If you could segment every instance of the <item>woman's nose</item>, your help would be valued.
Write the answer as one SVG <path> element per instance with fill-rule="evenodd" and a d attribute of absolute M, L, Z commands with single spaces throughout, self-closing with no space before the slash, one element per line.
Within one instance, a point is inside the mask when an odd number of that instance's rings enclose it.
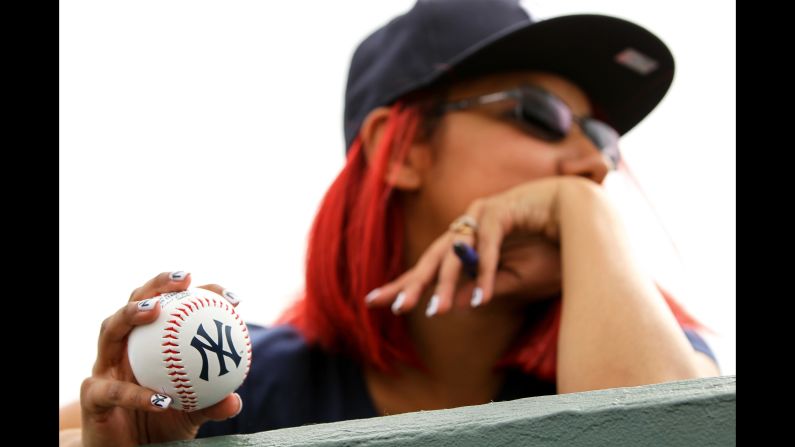
<path fill-rule="evenodd" d="M 586 136 L 576 131 L 577 138 L 572 137 L 572 145 L 570 151 L 562 151 L 558 166 L 559 175 L 575 175 L 587 178 L 601 185 L 610 170 L 610 162 L 596 146 Z"/>

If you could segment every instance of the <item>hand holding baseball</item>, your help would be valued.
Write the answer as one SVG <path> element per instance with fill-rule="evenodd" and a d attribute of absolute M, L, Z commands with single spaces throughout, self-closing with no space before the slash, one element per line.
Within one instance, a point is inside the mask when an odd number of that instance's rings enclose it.
<path fill-rule="evenodd" d="M 236 394 L 229 394 L 214 405 L 191 412 L 177 411 L 168 408 L 169 399 L 157 391 L 138 385 L 128 359 L 126 347 L 130 333 L 135 327 L 151 323 L 158 319 L 161 310 L 158 300 L 142 301 L 169 292 L 177 292 L 187 290 L 190 283 L 190 275 L 182 272 L 164 272 L 131 293 L 129 303 L 103 322 L 100 332 L 97 358 L 91 376 L 84 381 L 81 387 L 80 401 L 82 412 L 82 441 L 84 446 L 127 446 L 194 438 L 200 425 L 209 420 L 223 420 L 235 416 L 242 408 L 242 402 Z M 208 285 L 200 287 L 222 295 L 224 289 L 217 285 Z"/>

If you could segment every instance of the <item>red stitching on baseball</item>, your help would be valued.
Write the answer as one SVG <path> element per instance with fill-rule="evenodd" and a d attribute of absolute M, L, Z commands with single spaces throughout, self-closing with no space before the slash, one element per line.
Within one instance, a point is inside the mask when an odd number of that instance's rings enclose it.
<path fill-rule="evenodd" d="M 199 304 L 203 308 L 210 305 L 225 309 L 232 314 L 242 327 L 242 334 L 246 341 L 247 355 L 247 364 L 244 374 L 244 380 L 250 371 L 252 350 L 247 327 L 244 322 L 226 300 L 220 301 L 214 298 L 198 297 L 191 297 L 190 299 L 180 303 L 180 307 L 174 308 L 175 312 L 170 315 L 184 322 L 191 313 L 199 309 Z M 171 382 L 174 383 L 175 393 L 181 405 L 183 410 L 191 410 L 196 408 L 198 398 L 193 390 L 190 379 L 176 376 L 187 376 L 187 372 L 179 371 L 185 369 L 184 365 L 173 363 L 183 361 L 177 357 L 171 356 L 162 360 L 167 363 L 168 375 L 172 377 Z M 177 327 L 169 326 L 165 328 L 163 338 L 177 340 L 179 338 L 168 332 L 180 335 L 181 324 L 175 320 L 167 321 Z M 161 344 L 166 347 L 179 347 L 176 343 L 167 340 Z M 169 348 L 164 350 L 162 354 L 179 354 L 179 351 Z"/>
<path fill-rule="evenodd" d="M 195 395 L 185 372 L 180 370 L 184 369 L 184 366 L 173 363 L 175 361 L 182 361 L 179 357 L 172 356 L 164 359 L 164 363 L 169 363 L 166 367 L 169 372 L 168 375 L 172 377 L 172 383 L 176 383 L 175 390 L 183 410 L 193 410 L 196 406 Z M 175 320 L 168 321 L 176 326 L 165 327 L 163 339 L 169 338 L 176 339 L 178 338 L 167 332 L 172 332 L 178 335 L 180 332 L 181 324 Z M 189 304 L 186 311 L 184 306 L 177 307 L 171 315 L 184 322 L 185 318 L 189 316 L 193 309 Z M 179 354 L 179 351 L 169 350 L 168 354 Z M 171 345 L 177 347 L 178 345 L 168 342 Z"/>

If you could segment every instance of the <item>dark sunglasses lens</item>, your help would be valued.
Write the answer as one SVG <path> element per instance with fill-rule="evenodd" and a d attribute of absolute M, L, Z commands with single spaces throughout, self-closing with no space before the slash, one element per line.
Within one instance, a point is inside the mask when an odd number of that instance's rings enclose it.
<path fill-rule="evenodd" d="M 606 124 L 597 120 L 589 118 L 585 118 L 580 121 L 584 132 L 599 149 L 605 149 L 617 145 L 619 137 L 616 131 Z"/>
<path fill-rule="evenodd" d="M 518 107 L 519 118 L 523 125 L 530 134 L 548 141 L 556 141 L 565 137 L 572 125 L 572 116 L 567 106 L 555 98 L 543 92 L 537 92 L 533 90 L 523 91 L 522 101 Z"/>
<path fill-rule="evenodd" d="M 620 159 L 620 155 L 618 147 L 619 135 L 614 129 L 605 123 L 591 118 L 585 118 L 580 121 L 584 132 L 599 149 L 606 155 L 611 158 L 616 166 Z"/>

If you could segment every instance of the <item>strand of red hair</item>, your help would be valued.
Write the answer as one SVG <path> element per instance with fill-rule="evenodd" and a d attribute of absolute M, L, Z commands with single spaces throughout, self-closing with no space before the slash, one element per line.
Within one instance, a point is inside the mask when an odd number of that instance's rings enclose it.
<path fill-rule="evenodd" d="M 403 271 L 403 213 L 386 178 L 390 166 L 400 166 L 417 132 L 421 114 L 416 107 L 406 107 L 399 101 L 390 108 L 383 135 L 373 153 L 372 159 L 368 160 L 359 136 L 351 145 L 344 167 L 325 195 L 310 231 L 306 262 L 305 293 L 281 315 L 276 323 L 288 323 L 296 327 L 310 344 L 317 343 L 328 351 L 346 353 L 357 360 L 387 373 L 393 373 L 398 361 L 424 369 L 410 341 L 403 319 L 395 317 L 388 308 L 372 309 L 365 307 L 364 298 L 368 292 L 398 276 Z"/>

